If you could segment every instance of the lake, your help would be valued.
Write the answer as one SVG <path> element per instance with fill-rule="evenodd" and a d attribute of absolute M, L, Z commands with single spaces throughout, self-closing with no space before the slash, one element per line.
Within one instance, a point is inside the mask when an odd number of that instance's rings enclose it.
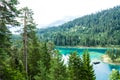
<path fill-rule="evenodd" d="M 62 54 L 66 64 L 67 62 L 68 56 L 71 52 L 75 51 L 79 53 L 81 56 L 83 54 L 84 50 L 88 50 L 90 54 L 91 62 L 95 60 L 99 60 L 100 62 L 100 64 L 95 64 L 97 65 L 93 64 L 94 72 L 95 70 L 96 80 L 109 80 L 109 74 L 111 73 L 112 69 L 115 69 L 120 71 L 120 66 L 116 65 L 112 65 L 105 63 L 101 61 L 101 56 L 106 52 L 107 48 L 70 48 L 56 47 L 57 51 L 58 49 L 61 54 Z"/>

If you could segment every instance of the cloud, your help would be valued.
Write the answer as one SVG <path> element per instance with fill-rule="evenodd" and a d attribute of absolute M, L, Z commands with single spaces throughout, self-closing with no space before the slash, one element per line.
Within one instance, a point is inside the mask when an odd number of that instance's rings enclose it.
<path fill-rule="evenodd" d="M 93 13 L 106 9 L 110 8 L 114 6 L 119 5 L 120 0 L 19 0 L 21 4 L 20 3 L 20 7 L 27 6 L 33 10 L 35 14 L 34 17 L 34 18 L 37 23 L 37 24 L 46 25 L 44 24 L 49 24 L 57 20 L 59 20 L 65 17 L 66 16 L 82 16 L 88 14 Z"/>

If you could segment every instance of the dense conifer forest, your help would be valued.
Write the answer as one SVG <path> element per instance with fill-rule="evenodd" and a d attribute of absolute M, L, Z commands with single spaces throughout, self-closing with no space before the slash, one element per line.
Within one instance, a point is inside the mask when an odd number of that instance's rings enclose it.
<path fill-rule="evenodd" d="M 37 26 L 35 22 L 34 21 L 33 16 L 34 12 L 30 9 L 28 7 L 24 7 L 20 9 L 17 9 L 17 5 L 19 4 L 19 0 L 1 0 L 0 3 L 0 80 L 95 80 L 96 78 L 93 68 L 93 65 L 89 63 L 91 62 L 89 53 L 86 49 L 83 54 L 83 55 L 80 56 L 77 52 L 71 52 L 69 56 L 68 62 L 65 64 L 63 59 L 62 58 L 62 54 L 57 50 L 55 50 L 55 46 L 67 46 L 65 45 L 74 46 L 78 45 L 87 46 L 96 46 L 101 45 L 99 46 L 114 45 L 120 45 L 120 39 L 119 35 L 120 31 L 120 24 L 119 19 L 120 7 L 118 6 L 114 8 L 102 11 L 95 14 L 88 15 L 81 17 L 57 27 L 52 27 L 50 28 L 37 30 L 36 26 Z M 19 35 L 16 35 L 12 34 L 8 26 L 14 27 L 18 27 L 22 26 L 23 27 Z M 119 76 L 119 71 L 112 71 L 110 79 L 116 78 L 115 79 Z M 22 23 L 16 18 L 22 19 L 23 21 Z M 118 74 L 116 77 L 113 76 L 117 74 Z"/>
<path fill-rule="evenodd" d="M 103 46 L 120 45 L 120 14 L 120 6 L 118 6 L 113 8 L 112 8 L 98 12 L 94 14 L 87 15 L 76 19 L 72 21 L 70 21 L 62 25 L 58 26 L 50 27 L 51 28 L 42 29 L 38 30 L 38 35 L 40 40 L 41 39 L 47 41 L 52 41 L 58 46 L 90 46 Z"/>
<path fill-rule="evenodd" d="M 95 80 L 95 76 L 94 71 L 92 65 L 90 65 L 90 60 L 88 52 L 85 52 L 83 58 L 82 56 L 82 60 L 80 57 L 76 52 L 72 53 L 71 53 L 69 61 L 67 64 L 64 64 L 64 62 L 62 59 L 62 55 L 56 50 L 54 50 L 54 46 L 55 47 L 53 43 L 49 41 L 50 42 L 40 42 L 37 36 L 36 35 L 36 26 L 37 26 L 32 16 L 33 16 L 33 11 L 27 7 L 24 7 L 18 10 L 16 6 L 17 4 L 18 6 L 18 1 L 16 0 L 3 0 L 1 1 L 0 2 L 0 80 L 77 80 L 83 80 L 82 76 L 83 78 L 84 76 L 84 80 Z M 8 25 L 9 26 L 13 27 L 16 26 L 16 27 L 23 26 L 23 28 L 19 35 L 13 35 L 9 29 Z M 15 19 L 18 18 L 23 19 L 23 24 Z"/>

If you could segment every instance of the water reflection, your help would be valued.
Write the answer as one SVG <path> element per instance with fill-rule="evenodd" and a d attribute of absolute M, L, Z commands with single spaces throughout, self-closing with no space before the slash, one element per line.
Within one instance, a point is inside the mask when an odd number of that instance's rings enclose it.
<path fill-rule="evenodd" d="M 95 70 L 96 80 L 109 80 L 109 76 L 112 70 L 113 69 L 120 70 L 120 66 L 118 65 L 111 65 L 106 63 L 100 62 L 100 64 L 95 64 L 97 65 L 93 64 L 94 72 Z M 61 52 L 60 53 L 64 55 L 64 59 L 66 64 L 68 61 L 68 56 L 71 52 L 76 51 L 81 55 L 82 55 L 84 50 L 86 50 L 86 48 L 55 48 L 57 49 Z M 91 49 L 89 48 L 88 50 L 90 54 L 91 61 L 96 60 L 94 59 L 101 60 L 101 56 L 104 54 L 107 49 L 106 48 L 100 49 L 96 48 L 98 49 L 93 48 Z"/>

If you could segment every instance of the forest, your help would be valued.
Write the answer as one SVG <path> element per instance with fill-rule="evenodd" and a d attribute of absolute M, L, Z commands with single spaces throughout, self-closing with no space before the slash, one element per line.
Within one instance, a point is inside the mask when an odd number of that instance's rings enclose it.
<path fill-rule="evenodd" d="M 40 42 L 37 36 L 36 35 L 36 23 L 34 22 L 33 15 L 33 11 L 27 7 L 24 7 L 18 10 L 16 7 L 16 4 L 17 6 L 19 2 L 16 0 L 12 0 L 6 1 L 8 0 L 4 0 L 0 1 L 0 80 L 95 80 L 95 76 L 94 71 L 92 65 L 90 65 L 90 62 L 89 53 L 86 51 L 82 57 L 82 59 L 76 52 L 72 52 L 69 57 L 70 57 L 68 63 L 64 65 L 64 61 L 62 60 L 62 56 L 58 51 L 53 48 L 55 47 L 54 43 L 50 42 Z M 14 35 L 10 32 L 9 27 L 16 27 L 23 26 L 23 28 L 19 36 Z M 18 18 L 23 19 L 23 23 L 19 22 L 16 18 Z"/>
<path fill-rule="evenodd" d="M 92 14 L 84 16 L 68 22 L 59 26 L 50 27 L 45 29 L 41 29 L 37 31 L 37 34 L 40 40 L 43 41 L 52 41 L 58 46 L 90 46 L 103 46 L 101 47 L 110 46 L 116 46 L 120 45 L 120 14 L 120 6 L 116 6 L 116 7 L 105 10 Z"/>
<path fill-rule="evenodd" d="M 120 49 L 109 49 L 107 50 L 105 56 L 106 54 L 109 58 L 110 59 L 109 62 L 118 63 L 120 63 Z"/>
<path fill-rule="evenodd" d="M 87 15 L 74 20 L 64 24 L 57 27 L 50 27 L 52 28 L 38 30 L 36 27 L 37 25 L 34 21 L 33 16 L 34 12 L 30 9 L 28 7 L 24 7 L 18 10 L 16 6 L 20 3 L 19 2 L 18 0 L 1 0 L 0 3 L 0 80 L 96 80 L 95 74 L 93 69 L 93 65 L 90 64 L 90 57 L 89 53 L 86 49 L 81 57 L 80 57 L 77 52 L 71 52 L 69 56 L 69 58 L 67 64 L 64 64 L 64 62 L 62 58 L 62 56 L 58 50 L 55 50 L 55 46 L 67 46 L 65 45 L 74 46 L 78 45 L 89 46 L 95 46 L 99 45 L 103 46 L 110 45 L 119 45 L 120 43 L 120 36 L 119 38 L 120 28 L 119 18 L 120 7 L 118 6 L 112 9 L 104 10 L 106 11 L 99 12 L 96 14 Z M 22 30 L 19 35 L 15 35 L 11 33 L 10 28 L 11 27 L 20 27 L 18 26 L 23 26 Z M 119 78 L 120 74 L 118 71 L 113 71 L 111 74 L 111 80 L 114 78 Z M 24 20 L 22 21 L 24 22 L 20 22 L 17 18 Z M 113 76 L 116 75 L 117 73 L 117 76 Z"/>

